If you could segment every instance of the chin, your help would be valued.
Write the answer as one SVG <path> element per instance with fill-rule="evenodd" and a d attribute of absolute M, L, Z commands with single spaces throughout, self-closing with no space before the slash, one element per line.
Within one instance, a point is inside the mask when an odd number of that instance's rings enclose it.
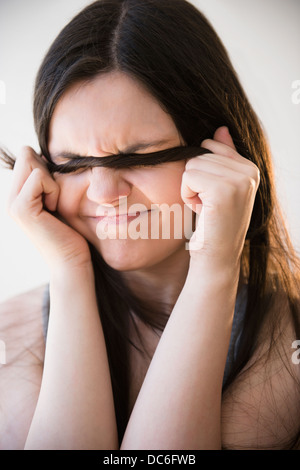
<path fill-rule="evenodd" d="M 103 240 L 94 245 L 101 255 L 106 263 L 115 270 L 122 271 L 135 270 L 144 267 L 149 261 L 149 253 L 147 257 L 147 250 L 143 249 L 138 242 L 139 240 L 135 241 L 121 240 Z"/>
<path fill-rule="evenodd" d="M 183 246 L 182 241 L 176 240 L 163 240 L 140 240 L 105 240 L 100 242 L 96 248 L 99 252 L 107 264 L 114 269 L 120 271 L 132 271 L 142 269 L 150 268 L 158 265 L 171 256 L 178 252 L 179 246 L 181 251 Z"/>

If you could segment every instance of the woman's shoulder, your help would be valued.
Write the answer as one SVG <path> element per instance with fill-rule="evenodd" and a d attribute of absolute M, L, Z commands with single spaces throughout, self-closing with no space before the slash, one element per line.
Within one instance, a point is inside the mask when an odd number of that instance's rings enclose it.
<path fill-rule="evenodd" d="M 47 285 L 41 285 L 26 291 L 22 292 L 10 297 L 5 300 L 0 302 L 0 312 L 1 318 L 8 313 L 14 313 L 17 315 L 22 315 L 26 311 L 30 310 L 37 311 L 42 305 L 45 292 L 47 288 Z"/>
<path fill-rule="evenodd" d="M 33 332 L 38 334 L 42 333 L 42 315 L 45 295 L 47 287 L 45 284 L 24 292 L 20 293 L 0 303 L 0 331 L 2 335 L 13 337 L 19 336 L 29 339 Z"/>
<path fill-rule="evenodd" d="M 259 345 L 251 358 L 223 396 L 223 443 L 225 448 L 280 449 L 288 448 L 293 442 L 299 432 L 300 408 L 300 365 L 293 360 L 293 344 L 296 338 L 294 324 L 289 312 L 289 305 L 287 296 L 281 292 L 276 297 L 273 308 L 261 330 Z"/>
<path fill-rule="evenodd" d="M 41 285 L 25 291 L 12 296 L 5 300 L 0 302 L 0 314 L 4 310 L 11 308 L 26 306 L 30 304 L 35 306 L 39 300 L 43 299 L 44 293 L 48 285 Z"/>
<path fill-rule="evenodd" d="M 12 297 L 0 304 L 0 337 L 2 348 L 2 360 L 0 366 L 0 449 L 23 449 L 25 441 L 37 400 L 40 388 L 43 367 L 45 347 L 43 331 L 42 311 L 46 286 L 41 286 Z M 17 415 L 19 420 L 14 420 Z"/>

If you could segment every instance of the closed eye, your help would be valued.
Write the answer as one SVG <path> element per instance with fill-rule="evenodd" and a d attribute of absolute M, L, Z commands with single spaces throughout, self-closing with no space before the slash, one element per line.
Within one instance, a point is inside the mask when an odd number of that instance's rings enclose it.
<path fill-rule="evenodd" d="M 179 146 L 155 152 L 142 154 L 133 153 L 131 154 L 120 154 L 103 157 L 81 157 L 71 154 L 64 154 L 56 157 L 64 159 L 67 163 L 58 164 L 48 159 L 48 168 L 50 172 L 67 173 L 71 173 L 81 169 L 84 170 L 88 168 L 99 167 L 107 167 L 119 169 L 121 168 L 144 167 L 158 165 L 163 163 L 179 161 L 191 158 L 208 153 L 213 153 L 208 150 L 201 147 L 197 147 Z"/>

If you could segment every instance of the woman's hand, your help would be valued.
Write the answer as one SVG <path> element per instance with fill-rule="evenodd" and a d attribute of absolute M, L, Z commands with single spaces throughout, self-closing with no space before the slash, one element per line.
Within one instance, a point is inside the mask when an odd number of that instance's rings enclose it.
<path fill-rule="evenodd" d="M 82 236 L 51 213 L 56 211 L 59 195 L 59 187 L 48 171 L 44 162 L 30 147 L 23 147 L 16 161 L 14 169 L 13 184 L 10 196 L 8 202 L 8 212 L 26 232 L 45 258 L 50 267 L 54 269 L 68 266 L 72 268 L 77 267 L 84 267 L 90 264 L 90 254 L 87 242 Z"/>
<path fill-rule="evenodd" d="M 244 244 L 247 231 L 249 226 L 255 198 L 260 179 L 259 171 L 255 164 L 238 154 L 228 130 L 226 127 L 219 127 L 215 133 L 213 140 L 208 139 L 202 142 L 201 146 L 213 152 L 213 154 L 202 155 L 188 161 L 183 175 L 181 193 L 184 202 L 190 206 L 199 216 L 195 232 L 191 238 L 189 247 L 192 260 L 204 259 L 208 267 L 231 265 L 238 265 Z"/>

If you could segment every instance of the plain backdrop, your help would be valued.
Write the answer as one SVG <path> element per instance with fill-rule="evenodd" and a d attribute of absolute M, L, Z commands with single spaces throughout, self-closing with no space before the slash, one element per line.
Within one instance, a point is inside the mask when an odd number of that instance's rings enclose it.
<path fill-rule="evenodd" d="M 300 77 L 300 0 L 194 0 L 193 2 L 209 19 L 225 44 L 242 83 L 262 123 L 269 140 L 274 160 L 276 181 L 281 204 L 296 248 L 300 247 L 300 99 L 295 99 L 295 90 L 291 87 Z M 64 25 L 83 7 L 91 2 L 82 0 L 0 0 L 0 144 L 16 154 L 22 145 L 30 145 L 39 151 L 33 126 L 32 111 L 32 95 L 35 76 L 42 59 L 51 43 Z M 39 253 L 19 227 L 6 215 L 6 204 L 11 184 L 11 174 L 9 170 L 0 169 L 0 301 L 48 281 L 48 269 Z"/>

